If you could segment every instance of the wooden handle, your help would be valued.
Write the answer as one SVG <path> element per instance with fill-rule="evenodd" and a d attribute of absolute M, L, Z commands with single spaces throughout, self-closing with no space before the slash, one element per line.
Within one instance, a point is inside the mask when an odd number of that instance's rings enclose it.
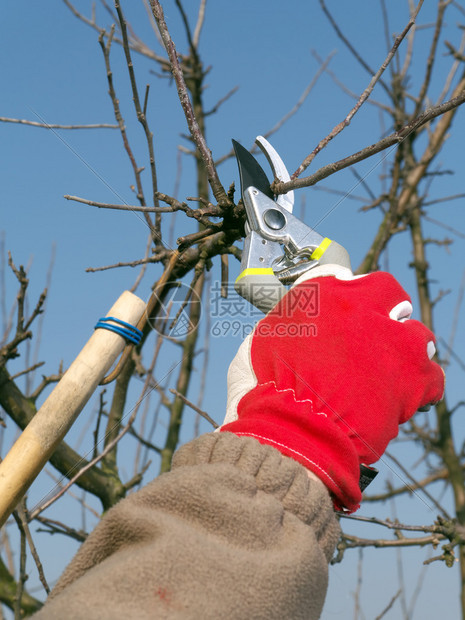
<path fill-rule="evenodd" d="M 125 346 L 125 341 L 122 336 L 105 329 L 97 329 L 49 396 L 0 464 L 0 527 L 3 525 L 67 432 Z M 112 307 L 107 315 L 120 319 L 135 326 L 146 309 L 145 303 L 139 298 L 126 290 Z"/>

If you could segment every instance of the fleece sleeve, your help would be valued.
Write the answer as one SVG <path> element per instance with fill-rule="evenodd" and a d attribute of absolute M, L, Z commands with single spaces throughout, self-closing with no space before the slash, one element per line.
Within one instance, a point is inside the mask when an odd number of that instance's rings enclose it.
<path fill-rule="evenodd" d="M 162 475 L 112 508 L 82 546 L 62 576 L 42 610 L 33 617 L 37 620 L 103 620 L 119 618 L 156 619 L 275 619 L 319 619 L 327 588 L 328 564 L 339 535 L 339 528 L 328 492 L 321 482 L 309 478 L 304 467 L 268 445 L 262 445 L 251 437 L 238 437 L 230 433 L 212 433 L 201 437 L 180 448 L 174 457 L 172 471 Z"/>

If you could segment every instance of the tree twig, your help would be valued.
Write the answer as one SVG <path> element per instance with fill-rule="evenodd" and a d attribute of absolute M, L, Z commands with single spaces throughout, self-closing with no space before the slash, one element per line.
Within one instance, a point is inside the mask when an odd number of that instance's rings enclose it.
<path fill-rule="evenodd" d="M 195 27 L 193 37 L 193 44 L 197 50 L 199 44 L 201 32 L 205 21 L 206 0 L 201 0 L 198 13 L 196 26 Z"/>
<path fill-rule="evenodd" d="M 112 26 L 110 33 L 105 44 L 104 35 L 104 31 L 100 32 L 99 43 L 104 57 L 108 86 L 108 91 L 113 107 L 115 117 L 117 121 L 125 150 L 130 161 L 134 176 L 137 189 L 137 197 L 141 205 L 145 207 L 146 203 L 141 178 L 141 169 L 137 164 L 127 136 L 126 126 L 122 115 L 118 99 L 115 90 L 113 82 L 113 75 L 110 62 L 110 51 L 114 33 L 114 26 Z M 150 230 L 153 230 L 153 224 L 148 214 L 144 211 L 144 218 Z"/>
<path fill-rule="evenodd" d="M 107 209 L 148 213 L 156 213 L 173 212 L 177 210 L 176 206 L 162 207 L 155 207 L 120 204 L 104 203 L 86 199 L 70 195 L 63 195 L 66 200 L 73 201 L 103 209 Z"/>
<path fill-rule="evenodd" d="M 461 94 L 456 96 L 444 103 L 430 108 L 424 112 L 418 117 L 403 126 L 400 130 L 395 132 L 375 143 L 355 153 L 321 168 L 310 176 L 293 180 L 286 183 L 278 182 L 273 184 L 272 188 L 275 194 L 282 194 L 292 190 L 299 189 L 311 186 L 333 174 L 341 170 L 366 159 L 390 147 L 400 143 L 406 139 L 411 134 L 430 121 L 455 109 L 465 102 L 465 89 Z"/>
<path fill-rule="evenodd" d="M 211 424 L 213 428 L 217 429 L 219 426 L 207 413 L 198 407 L 178 391 L 174 389 L 168 390 L 173 394 L 178 397 L 187 405 L 197 413 Z"/>
<path fill-rule="evenodd" d="M 359 94 L 357 94 L 349 89 L 337 76 L 329 67 L 325 67 L 325 73 L 330 76 L 334 83 L 345 93 L 351 98 L 356 100 L 359 98 Z M 366 102 L 379 108 L 387 113 L 392 114 L 392 109 L 387 105 L 375 100 L 369 98 Z M 324 62 L 315 49 L 310 52 L 320 65 Z"/>
<path fill-rule="evenodd" d="M 279 130 L 291 117 L 295 115 L 302 106 L 317 83 L 323 72 L 324 73 L 335 54 L 335 52 L 331 52 L 320 65 L 318 70 L 297 101 L 291 110 L 284 115 L 273 127 L 264 134 L 264 138 L 268 138 Z"/>
<path fill-rule="evenodd" d="M 77 130 L 86 129 L 118 129 L 118 125 L 101 123 L 102 124 L 75 124 L 71 125 L 47 123 L 43 123 L 29 120 L 12 118 L 4 117 L 0 117 L 0 122 L 20 124 L 47 129 Z"/>
<path fill-rule="evenodd" d="M 388 604 L 378 616 L 376 616 L 375 620 L 381 620 L 387 613 L 392 607 L 397 599 L 401 593 L 401 590 L 397 590 L 399 591 L 393 596 Z"/>
<path fill-rule="evenodd" d="M 13 514 L 18 526 L 25 536 L 38 571 L 39 578 L 47 594 L 49 594 L 50 590 L 44 573 L 43 566 L 41 562 L 31 534 L 26 516 L 27 512 L 24 498 Z"/>
<path fill-rule="evenodd" d="M 138 37 L 131 37 L 131 49 L 140 54 L 148 58 L 157 62 L 164 71 L 169 71 L 169 65 L 165 58 L 157 54 L 150 48 Z M 64 4 L 68 7 L 75 17 L 96 31 L 100 34 L 103 30 L 104 36 L 108 36 L 108 32 L 103 28 L 98 25 L 95 18 L 95 14 L 94 13 L 90 19 L 86 17 L 76 9 L 74 5 L 68 0 L 63 0 Z M 122 39 L 116 37 L 114 39 L 117 44 L 122 45 L 123 43 Z"/>
<path fill-rule="evenodd" d="M 34 519 L 41 523 L 49 529 L 44 529 L 38 528 L 37 532 L 43 532 L 51 534 L 62 534 L 68 536 L 73 539 L 81 543 L 85 541 L 88 533 L 74 529 L 64 523 L 38 515 Z"/>
<path fill-rule="evenodd" d="M 38 368 L 42 367 L 45 363 L 44 361 L 35 364 L 11 376 L 11 379 L 14 380 L 19 377 L 29 373 L 32 372 Z"/>
<path fill-rule="evenodd" d="M 126 21 L 121 8 L 119 0 L 114 0 L 114 2 L 120 25 L 123 41 L 123 47 L 130 79 L 134 105 L 137 117 L 143 128 L 148 149 L 151 175 L 152 185 L 152 198 L 154 207 L 158 207 L 158 183 L 153 141 L 153 135 L 148 124 L 147 118 L 141 106 L 139 96 L 134 68 L 131 56 L 130 46 L 128 38 Z M 155 214 L 154 239 L 157 250 L 162 249 L 161 224 L 160 214 Z M 148 88 L 146 93 L 148 97 Z"/>
<path fill-rule="evenodd" d="M 22 597 L 24 592 L 24 584 L 28 577 L 26 573 L 26 538 L 24 529 L 18 516 L 13 513 L 13 515 L 20 531 L 20 558 L 19 575 L 13 608 L 15 620 L 21 620 Z"/>
<path fill-rule="evenodd" d="M 123 262 L 121 261 L 117 263 L 95 268 L 90 267 L 86 268 L 86 273 L 94 273 L 111 269 L 119 268 L 124 267 L 131 267 L 133 268 L 141 265 L 145 265 L 151 263 L 155 263 L 162 262 L 166 256 L 166 251 L 161 253 L 147 258 L 137 259 L 133 261 Z"/>
<path fill-rule="evenodd" d="M 448 4 L 450 4 L 450 0 L 445 2 L 443 1 L 438 2 L 437 15 L 434 34 L 431 44 L 430 50 L 426 64 L 425 76 L 419 93 L 417 103 L 412 116 L 418 116 L 424 103 L 424 99 L 428 90 L 430 84 L 434 62 L 436 58 L 437 47 L 443 23 L 444 13 Z"/>

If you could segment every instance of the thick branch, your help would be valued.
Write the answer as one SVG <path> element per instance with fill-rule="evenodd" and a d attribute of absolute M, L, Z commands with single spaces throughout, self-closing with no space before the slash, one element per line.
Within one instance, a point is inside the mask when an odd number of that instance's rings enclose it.
<path fill-rule="evenodd" d="M 32 419 L 37 410 L 30 399 L 26 398 L 11 379 L 5 368 L 0 368 L 0 404 L 12 420 L 23 430 Z M 78 486 L 99 498 L 104 509 L 111 507 L 121 496 L 122 484 L 116 484 L 97 468 L 92 468 L 79 478 Z M 87 463 L 82 457 L 63 441 L 50 458 L 50 462 L 63 476 L 70 478 L 75 471 Z"/>

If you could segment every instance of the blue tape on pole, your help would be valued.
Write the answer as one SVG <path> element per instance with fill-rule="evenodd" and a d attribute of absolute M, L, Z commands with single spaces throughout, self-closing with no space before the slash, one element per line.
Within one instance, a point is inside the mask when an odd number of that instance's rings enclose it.
<path fill-rule="evenodd" d="M 142 331 L 130 324 L 115 317 L 101 317 L 98 321 L 94 329 L 102 328 L 111 331 L 120 335 L 128 341 L 136 345 L 140 343 L 143 335 Z"/>

